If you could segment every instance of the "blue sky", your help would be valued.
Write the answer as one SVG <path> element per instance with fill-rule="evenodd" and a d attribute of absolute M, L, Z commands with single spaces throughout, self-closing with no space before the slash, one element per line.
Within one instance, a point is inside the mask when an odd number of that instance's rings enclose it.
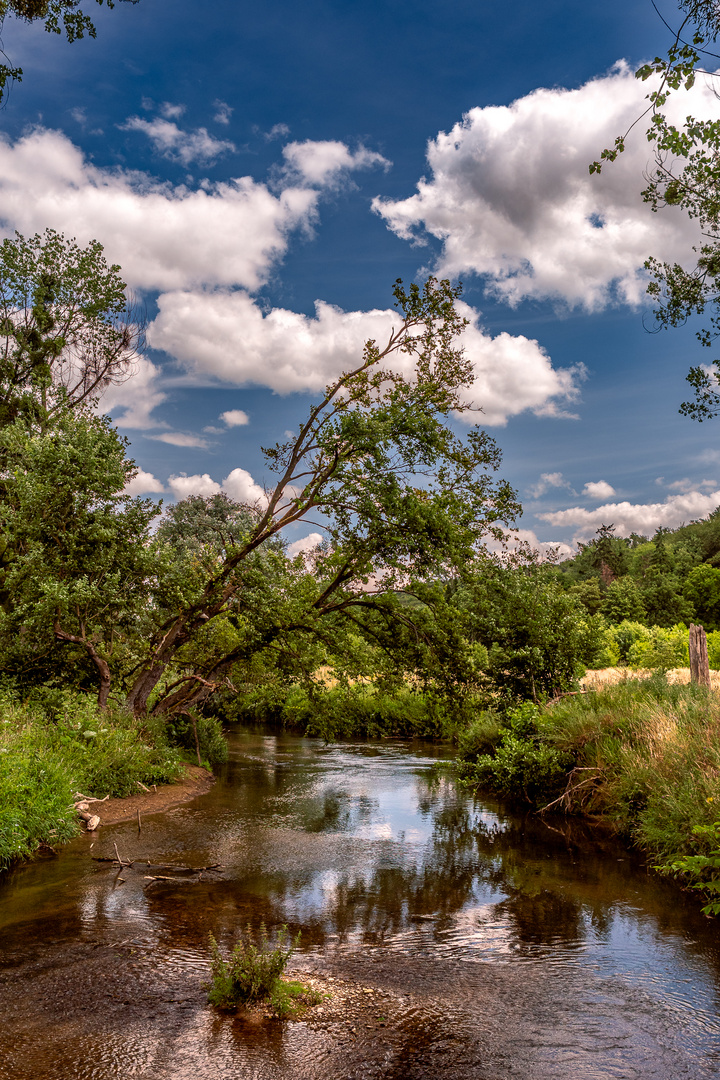
<path fill-rule="evenodd" d="M 640 130 L 623 160 L 598 181 L 588 176 L 587 164 L 641 108 L 646 87 L 631 78 L 634 66 L 666 48 L 667 34 L 648 0 L 604 4 L 459 2 L 449 6 L 426 2 L 215 3 L 201 7 L 186 0 L 144 0 L 96 12 L 98 38 L 73 44 L 8 19 L 4 29 L 5 51 L 26 71 L 0 118 L 0 225 L 5 235 L 53 226 L 84 241 L 97 236 L 147 308 L 149 353 L 137 375 L 106 400 L 142 471 L 138 487 L 167 498 L 224 488 L 235 497 L 253 497 L 265 478 L 260 448 L 294 427 L 321 385 L 388 323 L 392 281 L 413 278 L 430 269 L 462 279 L 472 327 L 466 345 L 478 375 L 472 398 L 504 452 L 503 475 L 517 487 L 525 508 L 525 536 L 568 544 L 593 534 L 600 521 L 645 532 L 703 515 L 720 502 L 720 450 L 714 425 L 697 425 L 677 414 L 688 366 L 703 360 L 690 328 L 656 335 L 645 332 L 642 263 L 647 254 L 682 258 L 694 242 L 693 227 L 678 213 L 653 216 L 638 197 L 650 153 Z M 718 103 L 704 84 L 676 108 L 711 115 Z M 677 9 L 668 1 L 661 9 L 672 23 Z"/>

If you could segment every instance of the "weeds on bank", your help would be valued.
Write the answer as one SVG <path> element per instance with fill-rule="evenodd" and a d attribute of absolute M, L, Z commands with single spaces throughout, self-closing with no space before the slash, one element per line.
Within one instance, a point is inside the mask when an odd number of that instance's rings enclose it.
<path fill-rule="evenodd" d="M 227 959 L 223 957 L 214 935 L 209 935 L 211 966 L 211 982 L 206 986 L 209 1002 L 219 1009 L 232 1010 L 243 1004 L 266 1003 L 279 1018 L 286 1018 L 295 1014 L 299 1009 L 318 1002 L 323 996 L 295 981 L 289 981 L 282 978 L 288 962 L 300 939 L 300 933 L 293 939 L 289 938 L 287 926 L 279 927 L 272 941 L 263 922 L 256 939 L 249 924 Z"/>
<path fill-rule="evenodd" d="M 712 916 L 720 914 L 720 821 L 715 821 L 712 825 L 695 827 L 693 831 L 696 836 L 705 840 L 712 847 L 708 854 L 686 855 L 667 864 L 658 865 L 654 868 L 660 872 L 693 881 L 690 887 L 701 891 L 709 900 L 701 910 L 705 915 Z"/>
<path fill-rule="evenodd" d="M 317 686 L 311 693 L 303 686 L 260 688 L 233 699 L 224 710 L 226 720 L 273 723 L 330 741 L 340 738 L 377 738 L 390 736 L 450 740 L 470 721 L 475 703 L 469 699 L 452 703 L 442 696 L 416 687 L 402 686 L 391 692 L 379 688 L 370 682 L 328 687 Z"/>

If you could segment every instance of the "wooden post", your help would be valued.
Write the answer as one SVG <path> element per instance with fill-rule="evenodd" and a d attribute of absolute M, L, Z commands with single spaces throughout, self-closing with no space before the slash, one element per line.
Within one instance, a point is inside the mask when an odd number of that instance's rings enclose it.
<path fill-rule="evenodd" d="M 691 678 L 692 683 L 710 688 L 710 674 L 706 635 L 702 626 L 691 624 L 689 630 L 689 654 Z"/>

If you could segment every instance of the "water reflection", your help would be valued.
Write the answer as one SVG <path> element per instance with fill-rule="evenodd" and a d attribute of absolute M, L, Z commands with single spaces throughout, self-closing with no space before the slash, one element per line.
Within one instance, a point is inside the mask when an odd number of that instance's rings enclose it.
<path fill-rule="evenodd" d="M 140 867 L 124 874 L 88 859 L 88 838 L 73 844 L 54 862 L 19 868 L 0 884 L 0 921 L 6 953 L 18 962 L 41 943 L 75 940 L 131 941 L 141 951 L 180 969 L 205 966 L 207 932 L 227 942 L 247 923 L 288 924 L 292 933 L 302 930 L 301 950 L 309 958 L 377 948 L 418 959 L 540 966 L 558 978 L 619 979 L 650 994 L 665 1007 L 717 1036 L 718 941 L 713 929 L 672 885 L 647 876 L 638 859 L 611 840 L 576 823 L 544 822 L 535 815 L 515 816 L 456 787 L 436 748 L 389 743 L 330 746 L 286 735 L 240 732 L 231 737 L 232 754 L 214 789 L 195 803 L 145 822 L 140 836 L 132 823 L 101 831 L 92 854 L 112 855 L 115 842 L 126 859 L 185 863 L 196 867 L 222 862 L 222 875 L 205 875 L 199 880 L 150 881 Z"/>

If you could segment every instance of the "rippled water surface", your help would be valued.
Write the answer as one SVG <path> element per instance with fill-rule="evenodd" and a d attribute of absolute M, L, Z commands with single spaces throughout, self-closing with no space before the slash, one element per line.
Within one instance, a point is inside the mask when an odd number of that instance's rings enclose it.
<path fill-rule="evenodd" d="M 457 788 L 437 746 L 396 742 L 325 745 L 317 741 L 245 731 L 230 735 L 231 758 L 211 793 L 164 815 L 101 830 L 70 845 L 57 859 L 18 868 L 0 884 L 0 1078 L 129 1080 L 136 1077 L 420 1077 L 537 1078 L 654 1077 L 672 1079 L 720 1076 L 719 954 L 717 925 L 700 917 L 697 902 L 647 873 L 637 857 L 578 823 L 514 816 Z M 240 927 L 261 922 L 302 931 L 296 966 L 392 995 L 393 1022 L 375 1018 L 376 1028 L 343 1032 L 308 1022 L 256 1024 L 216 1015 L 205 1005 L 201 985 L 207 974 L 207 933 L 228 944 Z M 115 845 L 136 867 L 122 872 L 90 856 L 112 857 Z M 164 864 L 214 868 L 179 879 Z"/>

